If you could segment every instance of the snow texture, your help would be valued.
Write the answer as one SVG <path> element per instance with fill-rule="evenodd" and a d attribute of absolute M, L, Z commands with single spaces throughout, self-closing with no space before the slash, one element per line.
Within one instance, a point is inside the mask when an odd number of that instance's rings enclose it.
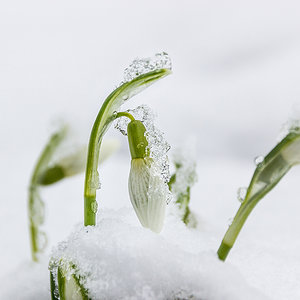
<path fill-rule="evenodd" d="M 60 243 L 53 253 L 54 263 L 58 264 L 61 258 L 64 264 L 70 263 L 75 264 L 78 271 L 74 273 L 85 278 L 82 283 L 87 288 L 92 299 L 203 299 L 211 300 L 222 299 L 226 300 L 251 299 L 266 299 L 266 297 L 248 285 L 238 270 L 219 261 L 215 253 L 208 248 L 201 232 L 189 229 L 181 222 L 176 214 L 169 215 L 165 228 L 160 236 L 135 224 L 132 219 L 135 217 L 129 208 L 117 211 L 107 210 L 102 211 L 99 216 L 100 221 L 96 227 L 84 227 L 80 226 L 68 237 L 67 241 Z"/>

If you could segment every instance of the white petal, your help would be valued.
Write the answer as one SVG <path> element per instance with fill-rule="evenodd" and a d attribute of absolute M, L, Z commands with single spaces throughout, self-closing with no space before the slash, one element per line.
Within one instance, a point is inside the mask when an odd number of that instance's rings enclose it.
<path fill-rule="evenodd" d="M 166 202 L 165 185 L 160 177 L 154 174 L 151 168 L 151 159 L 132 159 L 128 185 L 131 202 L 140 221 L 143 226 L 148 228 L 157 233 L 162 230 L 165 214 Z"/>

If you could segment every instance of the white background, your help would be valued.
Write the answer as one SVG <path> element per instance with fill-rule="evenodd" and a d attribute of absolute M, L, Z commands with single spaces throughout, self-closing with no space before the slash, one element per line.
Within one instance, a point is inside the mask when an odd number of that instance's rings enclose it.
<path fill-rule="evenodd" d="M 135 57 L 146 57 L 162 51 L 168 52 L 173 62 L 173 74 L 129 101 L 126 109 L 146 102 L 158 115 L 158 123 L 172 145 L 179 145 L 189 134 L 197 137 L 199 181 L 195 189 L 201 201 L 199 214 L 217 226 L 220 240 L 227 226 L 227 219 L 233 215 L 238 204 L 234 198 L 238 187 L 249 182 L 253 169 L 253 159 L 256 155 L 265 154 L 273 147 L 281 127 L 300 98 L 299 72 L 300 68 L 300 5 L 298 1 L 214 1 L 0 1 L 0 8 L 0 188 L 0 276 L 15 269 L 21 261 L 29 259 L 26 201 L 28 184 L 32 168 L 51 131 L 53 120 L 64 117 L 73 122 L 80 133 L 83 141 L 87 142 L 89 131 L 103 100 L 122 79 L 123 70 Z M 250 263 L 255 269 L 251 268 L 245 258 L 250 259 L 245 248 L 245 257 L 233 254 L 230 262 L 239 266 L 251 283 L 273 297 L 283 297 L 285 290 L 291 291 L 290 300 L 300 295 L 300 288 L 296 285 L 298 272 L 291 257 L 300 258 L 294 246 L 300 224 L 296 212 L 299 207 L 297 181 L 300 175 L 295 169 L 279 187 L 276 195 L 257 209 L 257 213 L 245 228 L 245 235 L 254 241 L 273 240 L 272 249 L 281 244 L 284 236 L 286 248 L 268 262 L 267 257 L 255 265 L 262 256 L 257 254 Z M 74 222 L 81 222 L 81 200 L 83 176 L 46 191 L 44 196 L 49 206 L 48 225 L 54 233 L 50 245 L 66 235 Z M 127 147 L 125 141 L 113 167 L 105 166 L 107 171 L 101 178 L 112 189 L 103 190 L 103 197 L 118 197 L 118 192 L 127 199 L 126 180 L 120 177 L 128 171 Z M 67 207 L 64 218 L 55 217 L 57 207 Z M 111 207 L 121 202 L 104 201 L 104 205 Z M 115 178 L 112 168 L 119 168 L 120 178 Z M 50 197 L 62 202 L 54 203 L 51 211 Z M 287 252 L 291 260 L 290 265 L 283 258 Z M 265 280 L 273 272 L 274 280 Z M 112 134 L 124 140 L 118 133 Z"/>

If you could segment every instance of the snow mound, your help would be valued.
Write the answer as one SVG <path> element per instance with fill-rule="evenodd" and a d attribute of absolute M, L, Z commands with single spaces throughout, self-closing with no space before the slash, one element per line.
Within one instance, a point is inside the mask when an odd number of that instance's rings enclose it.
<path fill-rule="evenodd" d="M 102 210 L 98 215 L 98 225 L 86 227 L 78 226 L 68 239 L 57 246 L 52 252 L 52 265 L 58 265 L 60 261 L 76 264 L 76 275 L 81 278 L 85 278 L 80 282 L 89 292 L 89 296 L 93 299 L 197 299 L 212 300 L 216 299 L 229 300 L 266 299 L 266 297 L 248 285 L 237 270 L 229 264 L 219 261 L 214 251 L 209 248 L 209 240 L 206 244 L 207 236 L 200 231 L 187 228 L 175 215 L 168 215 L 162 234 L 158 235 L 138 225 L 136 217 L 131 209 L 122 209 L 118 211 Z"/>

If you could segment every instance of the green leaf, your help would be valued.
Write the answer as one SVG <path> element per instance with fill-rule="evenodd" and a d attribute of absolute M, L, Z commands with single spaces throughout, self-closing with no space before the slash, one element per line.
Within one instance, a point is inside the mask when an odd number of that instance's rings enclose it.
<path fill-rule="evenodd" d="M 65 268 L 61 266 L 58 266 L 57 271 L 57 282 L 58 286 L 57 289 L 59 293 L 59 299 L 64 300 L 90 300 L 87 290 L 84 287 L 80 282 L 81 282 L 80 278 L 75 274 L 77 269 L 75 265 L 73 265 L 66 263 Z M 57 298 L 55 291 L 56 287 L 52 272 L 50 272 L 51 284 L 51 291 L 52 299 L 56 300 Z M 67 275 L 70 270 L 72 270 L 72 274 Z"/>
<path fill-rule="evenodd" d="M 300 128 L 296 128 L 291 132 L 278 144 L 273 148 L 260 164 L 258 164 L 251 180 L 249 187 L 248 187 L 246 196 L 225 235 L 218 251 L 218 255 L 221 260 L 225 260 L 246 220 L 253 209 L 256 205 L 268 192 L 274 188 L 281 179 L 290 169 L 293 166 L 300 163 Z"/>

